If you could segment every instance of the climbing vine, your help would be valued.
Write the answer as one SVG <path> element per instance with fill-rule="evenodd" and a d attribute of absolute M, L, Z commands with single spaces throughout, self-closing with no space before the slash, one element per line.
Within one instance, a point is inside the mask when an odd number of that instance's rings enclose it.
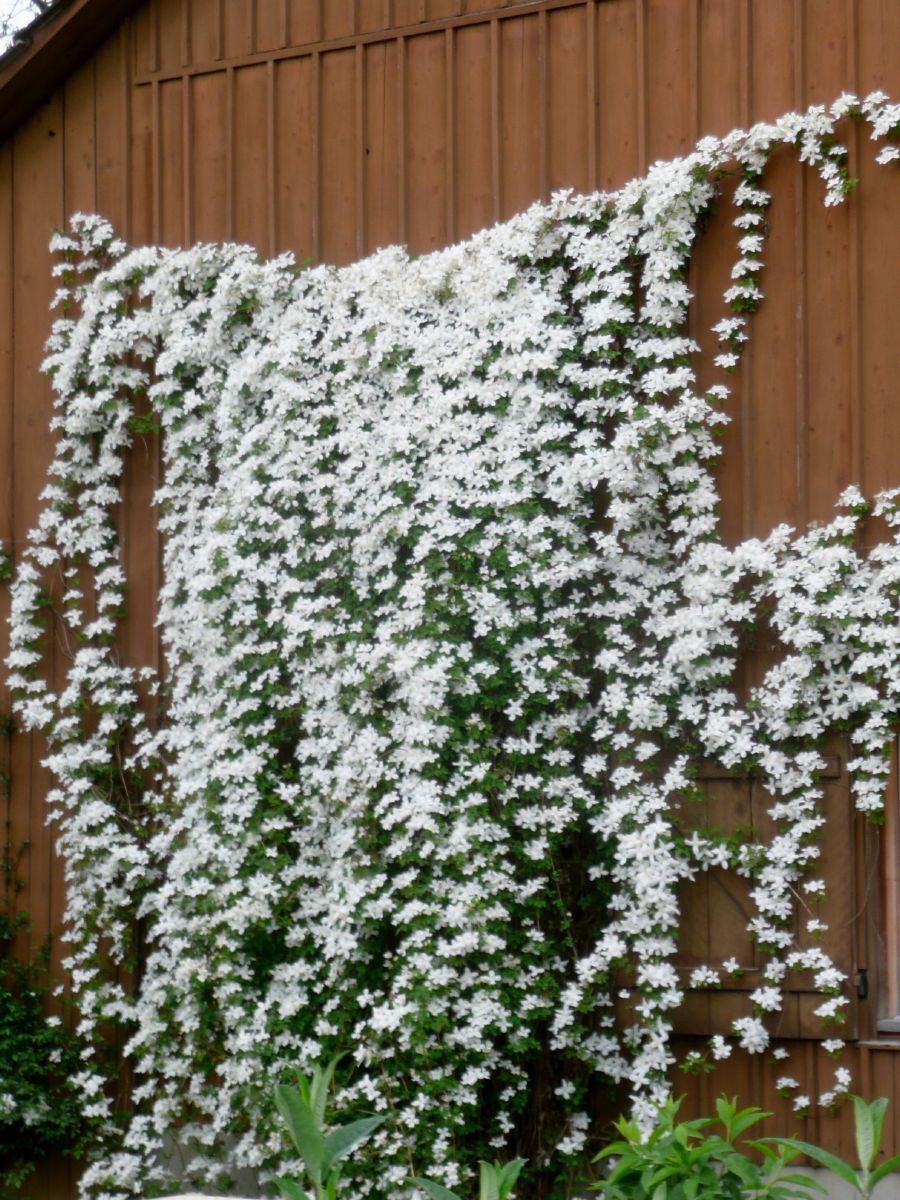
<path fill-rule="evenodd" d="M 717 366 L 735 368 L 761 295 L 769 155 L 787 145 L 822 176 L 828 205 L 852 187 L 836 123 L 851 116 L 884 142 L 878 161 L 896 160 L 900 108 L 874 94 L 704 142 L 613 194 L 561 195 L 461 245 L 415 260 L 393 247 L 349 267 L 297 271 L 288 257 L 261 263 L 249 247 L 126 248 L 99 217 L 80 217 L 54 243 L 63 287 L 46 365 L 56 387 L 58 447 L 39 527 L 15 572 L 10 663 L 20 723 L 47 734 L 56 784 L 49 798 L 67 868 L 70 969 L 85 1036 L 123 1025 L 135 1107 L 122 1133 L 114 1126 L 104 1074 L 89 1058 L 79 1079 L 87 1113 L 108 1119 L 108 1140 L 82 1181 L 86 1196 L 117 1198 L 173 1186 L 171 1139 L 177 1130 L 183 1180 L 209 1184 L 231 1169 L 291 1172 L 270 1111 L 271 1082 L 347 1049 L 341 1110 L 390 1114 L 355 1166 L 354 1195 L 395 1195 L 415 1172 L 456 1184 L 473 1154 L 524 1150 L 559 1192 L 584 1156 L 597 1080 L 627 1081 L 638 1120 L 648 1121 L 667 1090 L 672 1012 L 683 996 L 673 964 L 680 882 L 715 864 L 752 878 L 752 933 L 767 958 L 763 979 L 729 1036 L 712 1038 L 710 1056 L 765 1051 L 792 972 L 813 971 L 822 1021 L 841 1019 L 847 982 L 808 929 L 794 935 L 795 891 L 815 896 L 823 737 L 839 727 L 853 739 L 852 788 L 859 809 L 878 814 L 900 694 L 900 543 L 860 553 L 856 533 L 870 511 L 899 526 L 897 492 L 867 500 L 849 488 L 832 523 L 799 535 L 784 527 L 730 549 L 720 540 L 713 475 L 725 383 L 699 393 L 691 364 L 686 273 L 697 232 L 725 177 L 733 174 L 737 247 Z M 124 665 L 115 647 L 126 589 L 116 518 L 125 457 L 135 438 L 158 428 L 164 464 L 155 499 L 164 565 L 158 613 L 167 671 Z M 697 791 L 694 766 L 702 757 L 763 774 L 777 831 L 770 843 L 738 844 L 678 828 L 677 804 Z M 742 631 L 765 620 L 781 645 L 778 661 L 742 703 L 735 677 Z M 70 647 L 66 680 L 56 689 L 42 668 L 48 604 Z M 615 1021 L 616 972 L 634 968 L 629 1024 Z M 714 986 L 729 964 L 708 964 L 692 983 Z M 839 1067 L 831 1102 L 850 1086 Z"/>

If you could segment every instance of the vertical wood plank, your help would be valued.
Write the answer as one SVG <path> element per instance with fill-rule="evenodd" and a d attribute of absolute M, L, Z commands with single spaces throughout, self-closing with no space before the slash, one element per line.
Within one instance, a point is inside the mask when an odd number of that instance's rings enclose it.
<path fill-rule="evenodd" d="M 193 115 L 191 76 L 184 76 L 182 80 L 182 167 L 183 189 L 183 236 L 185 244 L 191 244 L 194 240 L 193 195 L 193 174 L 192 167 L 195 130 Z"/>
<path fill-rule="evenodd" d="M 151 113 L 150 117 L 152 145 L 152 233 L 153 241 L 158 244 L 162 238 L 161 227 L 162 183 L 161 174 L 161 106 L 160 85 L 158 81 L 154 81 L 151 86 Z"/>
<path fill-rule="evenodd" d="M 640 65 L 638 17 L 642 0 L 633 0 L 626 4 L 600 4 L 596 9 L 597 95 L 597 185 L 606 190 L 612 190 L 637 174 L 645 156 L 644 109 L 642 105 L 643 75 Z"/>
<path fill-rule="evenodd" d="M 422 253 L 446 244 L 446 143 L 447 117 L 445 112 L 446 92 L 443 74 L 446 67 L 444 38 L 441 32 L 409 38 L 407 48 L 407 103 L 406 122 L 407 194 L 408 198 L 407 231 L 408 246 L 415 253 Z"/>
<path fill-rule="evenodd" d="M 590 24 L 595 8 L 591 5 L 547 13 L 547 87 L 545 124 L 546 154 L 546 192 L 569 187 L 581 192 L 593 188 L 597 156 L 592 151 L 594 141 L 592 75 L 589 65 L 592 46 Z"/>
<path fill-rule="evenodd" d="M 12 227 L 14 231 L 13 286 L 15 299 L 13 379 L 14 401 L 12 441 L 14 542 L 20 549 L 37 521 L 41 505 L 38 498 L 53 451 L 55 437 L 49 429 L 52 406 L 50 385 L 40 371 L 48 325 L 48 307 L 57 283 L 51 276 L 52 261 L 48 246 L 52 232 L 63 224 L 65 197 L 64 126 L 65 117 L 62 93 L 58 93 L 15 133 L 12 154 Z M 59 934 L 63 904 L 61 865 L 52 850 L 52 832 L 45 824 L 44 798 L 52 780 L 42 761 L 47 752 L 44 739 L 32 734 L 14 737 L 11 749 L 11 799 L 13 819 L 10 835 L 14 847 L 27 839 L 28 849 L 22 860 L 23 906 L 32 917 L 27 952 L 33 954 L 51 931 L 55 935 L 51 950 L 51 971 L 61 978 Z M 45 635 L 49 679 L 56 679 L 56 644 L 49 629 Z"/>
<path fill-rule="evenodd" d="M 365 158 L 366 154 L 365 136 L 366 126 L 366 87 L 365 74 L 366 62 L 364 45 L 358 44 L 355 49 L 354 64 L 354 93 L 355 138 L 356 238 L 356 254 L 359 259 L 365 255 L 367 243 L 365 190 L 366 174 Z"/>
<path fill-rule="evenodd" d="M 502 91 L 503 84 L 501 47 L 499 22 L 495 18 L 490 25 L 490 94 L 491 102 L 490 113 L 491 129 L 493 216 L 495 221 L 500 220 L 504 204 L 502 188 Z"/>
<path fill-rule="evenodd" d="M 283 61 L 278 64 L 276 78 L 276 102 L 279 119 L 276 126 L 276 145 L 278 250 L 293 249 L 298 261 L 316 257 L 313 229 L 315 221 L 314 86 L 315 65 L 312 56 Z"/>
<path fill-rule="evenodd" d="M 357 28 L 360 33 L 379 31 L 390 27 L 390 21 L 385 0 L 358 0 L 357 11 Z"/>
<path fill-rule="evenodd" d="M 538 39 L 537 66 L 538 146 L 538 166 L 539 194 L 542 199 L 549 199 L 549 124 L 548 35 L 548 15 L 546 11 L 542 11 L 537 14 Z"/>
<path fill-rule="evenodd" d="M 648 0 L 634 0 L 635 14 L 636 18 L 635 41 L 637 124 L 638 141 L 637 145 L 639 170 L 645 171 L 649 162 L 648 154 L 649 136 L 648 55 Z"/>
<path fill-rule="evenodd" d="M 128 130 L 130 171 L 129 178 L 128 236 L 135 243 L 155 241 L 154 215 L 156 190 L 155 185 L 155 149 L 156 141 L 154 133 L 155 86 L 147 86 L 133 89 L 130 94 L 129 126 Z"/>
<path fill-rule="evenodd" d="M 597 155 L 597 107 L 598 103 L 597 86 L 597 7 L 593 0 L 587 0 L 585 7 L 585 16 L 586 24 L 584 42 L 586 62 L 585 68 L 586 80 L 586 104 L 587 110 L 586 129 L 587 135 L 586 158 L 587 186 L 589 190 L 595 190 L 598 186 Z"/>
<path fill-rule="evenodd" d="M 743 0 L 736 4 L 731 0 L 700 0 L 697 28 L 691 32 L 697 36 L 696 64 L 698 75 L 695 93 L 697 106 L 695 117 L 700 134 L 723 134 L 742 123 L 740 96 L 742 76 L 741 41 L 741 17 Z"/>
<path fill-rule="evenodd" d="M 270 60 L 266 65 L 266 176 L 267 198 L 267 254 L 272 257 L 276 252 L 279 242 L 277 193 L 278 193 L 277 153 L 276 149 L 278 116 L 276 81 L 276 63 Z"/>
<path fill-rule="evenodd" d="M 859 485 L 863 477 L 863 431 L 861 385 L 861 303 L 859 194 L 849 197 L 848 206 L 848 337 L 849 373 L 848 400 L 850 408 L 850 442 L 849 453 L 851 481 Z M 846 0 L 846 24 L 847 28 L 845 73 L 849 89 L 856 94 L 859 88 L 859 32 L 856 0 Z M 847 132 L 849 152 L 848 169 L 851 177 L 859 180 L 861 167 L 861 136 L 858 124 L 853 122 Z"/>
<path fill-rule="evenodd" d="M 320 5 L 316 0 L 288 0 L 288 21 L 290 33 L 290 45 L 300 46 L 320 41 L 322 34 L 322 17 Z"/>
<path fill-rule="evenodd" d="M 13 222 L 13 141 L 9 140 L 0 145 L 0 543 L 4 552 L 16 556 L 14 507 L 14 462 L 15 304 L 15 234 Z M 16 791 L 17 806 L 13 807 L 13 745 L 23 737 L 14 731 L 0 742 L 0 771 L 6 781 L 0 789 L 0 813 L 4 822 L 4 842 L 9 838 L 12 848 L 15 828 L 19 823 L 18 805 L 20 792 Z M 0 590 L 0 654 L 5 659 L 9 649 L 8 621 L 10 613 L 9 588 Z M 0 711 L 8 715 L 11 710 L 10 692 L 5 671 L 0 678 Z M 18 947 L 10 947 L 17 954 Z"/>
<path fill-rule="evenodd" d="M 492 111 L 493 93 L 492 65 L 493 61 L 492 34 L 490 28 L 480 24 L 460 28 L 455 35 L 456 49 L 455 57 L 456 133 L 454 192 L 457 224 L 456 236 L 465 237 L 491 223 L 495 214 L 494 122 L 485 119 L 485 114 Z"/>
<path fill-rule="evenodd" d="M 225 170 L 226 174 L 225 195 L 226 208 L 225 223 L 225 237 L 229 242 L 235 239 L 235 177 L 236 173 L 235 160 L 235 96 L 236 88 L 234 67 L 226 70 L 226 114 L 225 137 Z"/>
<path fill-rule="evenodd" d="M 254 46 L 253 12 L 247 0 L 224 0 L 222 11 L 222 25 L 223 55 L 225 59 L 237 58 L 252 53 Z"/>
<path fill-rule="evenodd" d="M 808 318 L 806 269 L 807 265 L 807 227 L 804 219 L 807 208 L 807 173 L 801 164 L 795 165 L 794 213 L 795 342 L 794 353 L 795 398 L 797 450 L 796 455 L 796 514 L 800 525 L 805 527 L 809 519 L 809 400 L 807 390 L 808 354 L 807 323 Z M 806 53 L 805 0 L 794 0 L 794 58 L 793 71 L 795 108 L 802 111 L 806 96 Z"/>
<path fill-rule="evenodd" d="M 398 223 L 400 240 L 404 244 L 408 244 L 408 229 L 407 146 L 407 40 L 401 36 L 396 43 L 396 66 L 397 72 L 396 105 L 397 144 L 399 149 L 397 161 L 398 171 Z"/>
<path fill-rule="evenodd" d="M 500 24 L 502 53 L 500 57 L 502 154 L 501 175 L 501 217 L 505 218 L 525 208 L 535 198 L 541 195 L 543 187 L 541 133 L 542 125 L 540 77 L 540 16 L 533 15 L 505 20 Z"/>
<path fill-rule="evenodd" d="M 155 15 L 153 0 L 147 4 L 143 5 L 137 9 L 132 19 L 134 26 L 135 34 L 133 46 L 135 69 L 138 74 L 146 74 L 156 69 L 155 42 L 155 31 L 154 27 Z"/>
<path fill-rule="evenodd" d="M 425 20 L 425 0 L 393 0 L 393 25 L 400 28 L 421 23 Z"/>
<path fill-rule="evenodd" d="M 399 44 L 392 40 L 366 46 L 365 161 L 365 226 L 368 251 L 402 241 L 399 223 L 399 170 L 400 148 L 396 133 L 396 116 L 398 109 L 398 74 L 396 62 Z"/>
<path fill-rule="evenodd" d="M 689 0 L 642 0 L 642 8 L 646 15 L 644 27 L 645 52 L 639 57 L 645 71 L 645 82 L 641 92 L 646 95 L 646 153 L 645 164 L 687 152 L 693 144 L 691 101 L 695 85 L 690 76 L 691 49 Z"/>
<path fill-rule="evenodd" d="M 895 332 L 896 282 L 885 264 L 900 262 L 900 227 L 895 217 L 900 195 L 896 166 L 884 168 L 875 164 L 872 144 L 865 133 L 860 139 L 857 161 L 860 188 L 850 201 L 857 206 L 860 235 L 858 353 L 863 411 L 859 421 L 861 452 L 861 484 L 868 495 L 897 483 L 896 448 L 900 434 L 900 415 L 897 410 L 895 381 L 900 373 L 900 345 Z M 858 89 L 863 95 L 876 88 L 896 97 L 900 92 L 900 64 L 895 49 L 900 42 L 900 7 L 889 0 L 866 0 L 865 7 L 861 1 L 857 21 Z"/>
<path fill-rule="evenodd" d="M 214 62 L 221 57 L 220 36 L 221 32 L 222 0 L 190 0 L 190 28 L 191 62 L 200 63 Z"/>
<path fill-rule="evenodd" d="M 803 264 L 807 287 L 803 297 L 805 316 L 803 329 L 806 448 L 808 458 L 806 485 L 809 519 L 829 520 L 840 492 L 854 480 L 854 445 L 850 314 L 847 302 L 851 286 L 850 203 L 824 208 L 822 183 L 807 171 L 804 208 L 799 215 L 803 235 L 798 237 L 798 247 L 805 255 Z M 805 15 L 805 82 L 806 102 L 835 97 L 846 87 L 847 0 L 807 0 Z M 829 29 L 829 37 L 821 37 L 822 29 Z"/>
<path fill-rule="evenodd" d="M 351 48 L 322 53 L 321 58 L 321 103 L 319 152 L 320 162 L 319 188 L 320 202 L 320 254 L 323 261 L 339 264 L 349 262 L 355 257 L 357 244 L 356 179 L 357 148 L 355 144 L 354 80 L 355 50 Z"/>
<path fill-rule="evenodd" d="M 159 0 L 156 10 L 157 18 L 158 69 L 165 70 L 176 69 L 184 64 L 184 4 L 187 0 Z"/>
<path fill-rule="evenodd" d="M 356 9 L 355 0 L 326 0 L 323 9 L 323 22 L 321 35 L 323 39 L 328 40 L 352 36 L 356 31 Z"/>
<path fill-rule="evenodd" d="M 228 236 L 227 178 L 228 174 L 227 148 L 228 142 L 228 76 L 224 71 L 206 75 L 198 75 L 191 80 L 194 127 L 195 134 L 190 166 L 192 178 L 193 212 L 193 237 L 201 241 L 221 240 Z"/>
<path fill-rule="evenodd" d="M 159 242 L 169 246 L 184 245 L 186 240 L 185 218 L 184 136 L 184 92 L 182 79 L 178 79 L 158 84 L 159 110 L 158 144 L 159 148 L 158 199 L 159 219 Z"/>
<path fill-rule="evenodd" d="M 129 119 L 131 100 L 131 88 L 128 73 L 128 31 L 123 26 L 118 37 L 110 39 L 98 52 L 95 61 L 94 79 L 95 91 L 94 111 L 95 137 L 96 209 L 110 220 L 119 234 L 128 237 L 129 185 L 131 167 L 129 156 Z"/>
<path fill-rule="evenodd" d="M 457 104 L 456 100 L 455 31 L 449 27 L 444 34 L 444 71 L 445 91 L 444 102 L 445 124 L 444 138 L 445 150 L 445 225 L 447 241 L 452 242 L 456 239 L 456 206 L 455 202 L 456 156 L 456 118 Z"/>
<path fill-rule="evenodd" d="M 234 190 L 234 236 L 237 241 L 250 243 L 262 254 L 266 253 L 269 229 L 267 187 L 268 173 L 267 130 L 268 67 L 265 63 L 235 70 L 234 123 L 234 143 L 239 160 L 235 165 Z"/>
<path fill-rule="evenodd" d="M 285 0 L 256 0 L 256 9 L 255 48 L 258 53 L 279 48 L 285 45 L 285 23 L 286 17 Z"/>
<path fill-rule="evenodd" d="M 74 212 L 94 212 L 97 208 L 96 173 L 95 62 L 91 60 L 69 77 L 64 87 L 64 126 L 58 131 L 59 142 L 64 158 L 64 214 L 66 223 Z"/>

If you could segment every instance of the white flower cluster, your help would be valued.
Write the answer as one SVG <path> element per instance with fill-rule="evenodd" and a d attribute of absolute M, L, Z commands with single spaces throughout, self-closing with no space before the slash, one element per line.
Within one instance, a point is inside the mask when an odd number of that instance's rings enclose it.
<path fill-rule="evenodd" d="M 690 295 L 684 278 L 698 224 L 720 175 L 736 163 L 738 255 L 719 333 L 726 370 L 736 365 L 760 291 L 765 161 L 779 145 L 794 146 L 823 176 L 830 202 L 848 185 L 834 123 L 849 113 L 887 134 L 898 127 L 898 108 L 875 96 L 711 140 L 611 195 L 560 196 L 459 246 L 414 261 L 394 247 L 348 268 L 295 271 L 287 258 L 261 264 L 247 247 L 126 250 L 99 218 L 78 218 L 57 242 L 63 286 L 47 364 L 58 395 L 58 448 L 41 520 L 13 583 L 11 671 L 22 725 L 46 731 L 56 786 L 49 799 L 66 862 L 72 977 L 84 1034 L 96 1040 L 79 1082 L 91 1113 L 107 1112 L 98 1033 L 102 1021 L 123 1023 L 135 1082 L 133 1114 L 84 1176 L 84 1194 L 110 1200 L 166 1185 L 166 1141 L 176 1129 L 191 1185 L 213 1180 L 224 1167 L 291 1170 L 271 1116 L 271 1082 L 343 1048 L 354 1066 L 338 1100 L 346 1110 L 390 1112 L 355 1180 L 360 1196 L 402 1186 L 413 1150 L 418 1171 L 456 1182 L 467 1146 L 502 1144 L 528 1105 L 538 1059 L 558 1105 L 557 1152 L 577 1155 L 586 1139 L 585 1090 L 598 1074 L 630 1082 L 637 1117 L 650 1120 L 667 1087 L 671 1014 L 683 995 L 673 960 L 680 882 L 713 865 L 753 874 L 753 932 L 771 961 L 734 1035 L 748 1051 L 761 1052 L 788 973 L 811 968 L 837 1018 L 844 979 L 818 947 L 794 942 L 793 895 L 817 854 L 822 737 L 838 725 L 852 730 L 856 803 L 868 812 L 880 805 L 900 687 L 900 548 L 893 542 L 861 556 L 853 537 L 866 506 L 854 491 L 830 526 L 796 537 L 786 527 L 730 550 L 719 540 L 712 469 L 724 387 L 697 393 L 684 326 Z M 158 599 L 167 677 L 123 665 L 115 643 L 126 584 L 115 516 L 127 447 L 154 424 L 161 430 L 164 476 L 156 494 L 166 580 Z M 777 832 L 770 844 L 738 852 L 677 829 L 674 800 L 695 788 L 691 763 L 700 756 L 764 772 Z M 783 647 L 779 661 L 743 706 L 734 685 L 741 629 L 764 612 Z M 42 673 L 42 615 L 47 604 L 71 652 L 61 686 Z M 634 968 L 626 1028 L 615 1022 L 616 968 Z M 900 526 L 895 495 L 879 497 L 874 511 Z M 693 983 L 716 987 L 720 972 L 698 968 Z"/>

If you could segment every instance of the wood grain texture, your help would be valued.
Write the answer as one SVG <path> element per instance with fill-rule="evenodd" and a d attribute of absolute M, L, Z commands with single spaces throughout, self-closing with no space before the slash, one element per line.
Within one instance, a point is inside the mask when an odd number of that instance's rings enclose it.
<path fill-rule="evenodd" d="M 717 133 L 851 90 L 900 93 L 900 6 L 893 0 L 382 0 L 148 0 L 0 149 L 0 536 L 18 550 L 34 522 L 52 444 L 48 431 L 51 397 L 38 369 L 49 325 L 50 233 L 75 209 L 98 208 L 132 242 L 241 239 L 267 254 L 290 249 L 298 259 L 340 264 L 399 240 L 419 254 L 470 234 L 560 188 L 615 188 L 657 158 L 684 152 L 702 134 Z M 718 475 L 726 537 L 764 535 L 777 523 L 827 519 L 840 488 L 856 480 L 868 492 L 900 482 L 900 341 L 894 335 L 900 241 L 898 172 L 876 167 L 869 139 L 851 133 L 851 169 L 862 184 L 843 208 L 823 209 L 820 184 L 781 152 L 765 174 L 773 198 L 762 283 L 767 298 L 750 324 L 751 346 L 731 383 Z M 865 1093 L 900 1095 L 900 1044 L 876 1037 L 877 995 L 895 996 L 898 984 L 878 979 L 879 944 L 869 915 L 888 902 L 878 875 L 881 844 L 850 819 L 845 773 L 827 780 L 823 864 L 830 880 L 828 946 L 847 971 L 868 967 L 876 999 L 852 1004 L 853 1065 Z M 714 995 L 693 993 L 679 1018 L 684 1047 L 743 1013 L 758 964 L 743 932 L 749 902 L 745 885 L 713 871 L 684 892 L 688 920 L 678 955 L 681 966 L 746 956 L 745 981 Z M 160 664 L 159 640 L 153 624 L 161 554 L 148 504 L 160 472 L 158 446 L 140 439 L 129 458 L 119 520 L 129 581 L 129 616 L 119 647 L 127 662 Z M 14 837 L 33 839 L 24 865 L 35 940 L 60 929 L 63 880 L 42 815 L 47 780 L 38 739 L 17 735 L 0 752 L 12 775 L 8 804 Z M 700 383 L 722 381 L 712 364 L 713 336 L 737 248 L 727 188 L 696 250 L 691 331 L 700 343 Z M 818 1111 L 802 1126 L 773 1092 L 771 1063 L 733 1059 L 708 1080 L 678 1079 L 692 1106 L 707 1105 L 722 1090 L 775 1107 L 774 1123 L 850 1152 L 848 1126 Z M 826 1088 L 834 1065 L 821 1050 L 808 985 L 799 980 L 785 1007 L 780 1030 L 795 1046 L 788 1073 L 807 1070 Z M 757 782 L 708 779 L 702 815 L 716 824 L 764 828 L 766 799 Z M 68 1170 L 52 1168 L 36 1193 L 50 1200 L 71 1200 Z M 762 640 L 747 672 L 756 676 L 773 652 Z M 889 1133 L 898 1150 L 900 1104 L 894 1102 Z"/>

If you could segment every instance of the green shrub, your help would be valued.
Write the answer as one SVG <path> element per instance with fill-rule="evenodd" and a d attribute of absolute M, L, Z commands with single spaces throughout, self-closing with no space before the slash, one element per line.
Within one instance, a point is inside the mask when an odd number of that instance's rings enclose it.
<path fill-rule="evenodd" d="M 670 1100 L 661 1108 L 658 1122 L 647 1137 L 634 1122 L 621 1118 L 615 1125 L 620 1138 L 604 1149 L 594 1160 L 614 1159 L 609 1175 L 593 1186 L 610 1200 L 732 1200 L 751 1196 L 758 1200 L 808 1200 L 810 1191 L 826 1191 L 821 1185 L 809 1177 L 786 1170 L 802 1150 L 781 1142 L 776 1147 L 762 1141 L 745 1140 L 738 1146 L 740 1136 L 770 1114 L 753 1107 L 737 1110 L 736 1101 L 721 1097 L 716 1102 L 717 1119 L 700 1118 L 685 1122 L 676 1121 L 681 1101 Z M 763 1161 L 756 1161 L 747 1151 L 757 1151 Z"/>

